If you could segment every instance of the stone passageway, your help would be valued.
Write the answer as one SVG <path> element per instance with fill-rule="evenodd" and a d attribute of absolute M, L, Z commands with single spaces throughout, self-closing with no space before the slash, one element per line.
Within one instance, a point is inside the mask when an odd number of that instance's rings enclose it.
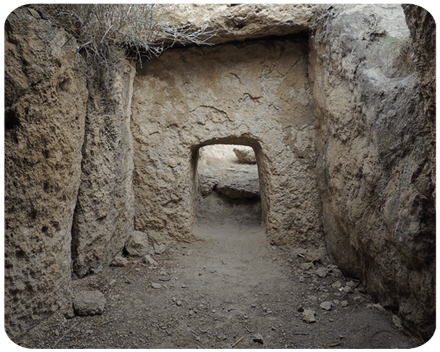
<path fill-rule="evenodd" d="M 157 246 L 147 256 L 123 258 L 108 271 L 74 281 L 76 292 L 98 290 L 103 293 L 104 308 L 101 315 L 87 316 L 56 314 L 45 324 L 32 330 L 22 342 L 23 346 L 35 348 L 296 348 L 410 348 L 421 344 L 404 331 L 398 318 L 371 301 L 360 283 L 344 277 L 337 267 L 329 264 L 324 252 L 295 248 L 278 247 L 270 244 L 262 227 L 258 203 L 228 202 L 212 192 L 207 198 L 203 212 L 199 212 L 199 217 L 192 233 L 201 240 L 194 243 Z"/>
<path fill-rule="evenodd" d="M 436 328 L 436 294 L 435 21 L 426 10 L 415 5 L 385 4 L 196 4 L 159 6 L 170 14 L 164 17 L 178 32 L 214 30 L 211 45 L 178 45 L 151 59 L 141 58 L 135 65 L 126 54 L 125 38 L 107 43 L 119 66 L 104 73 L 85 56 L 87 43 L 73 33 L 70 19 L 63 24 L 45 13 L 76 5 L 25 5 L 11 12 L 5 22 L 5 280 L 5 331 L 11 343 L 34 348 L 367 348 L 416 347 L 431 339 Z M 222 152 L 223 145 L 247 146 L 255 152 L 255 161 L 241 163 L 235 154 L 209 162 L 204 157 Z M 120 10 L 136 19 L 134 7 L 123 4 L 98 6 L 106 15 Z M 80 7 L 97 13 L 96 5 Z M 96 16 L 87 16 L 95 30 Z M 119 42 L 125 50 L 114 47 Z"/>

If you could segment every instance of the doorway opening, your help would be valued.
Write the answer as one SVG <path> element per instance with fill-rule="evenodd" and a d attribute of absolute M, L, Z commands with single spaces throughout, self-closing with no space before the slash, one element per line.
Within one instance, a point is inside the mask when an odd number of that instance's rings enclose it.
<path fill-rule="evenodd" d="M 199 147 L 197 155 L 197 165 L 195 174 L 196 196 L 196 222 L 222 225 L 227 222 L 261 226 L 262 220 L 262 211 L 259 172 L 255 150 L 249 146 L 229 144 L 215 144 Z"/>

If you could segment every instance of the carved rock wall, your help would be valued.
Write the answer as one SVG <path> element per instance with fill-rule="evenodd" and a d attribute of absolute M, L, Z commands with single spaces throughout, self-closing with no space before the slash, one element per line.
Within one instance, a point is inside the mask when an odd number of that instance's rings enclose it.
<path fill-rule="evenodd" d="M 110 74 L 104 79 L 98 79 L 97 74 L 90 68 L 88 89 L 89 93 L 84 140 L 82 151 L 82 168 L 81 181 L 72 229 L 72 251 L 73 271 L 76 277 L 81 277 L 98 272 L 107 267 L 117 254 L 121 254 L 126 238 L 133 230 L 134 215 L 132 182 L 133 164 L 133 148 L 130 127 L 130 111 L 133 82 L 135 70 L 127 62 L 120 72 Z"/>
<path fill-rule="evenodd" d="M 412 44 L 415 54 L 415 63 L 419 76 L 419 81 L 424 98 L 422 108 L 423 114 L 428 124 L 430 133 L 428 137 L 431 148 L 430 154 L 431 168 L 432 168 L 431 175 L 434 186 L 433 196 L 437 213 L 440 214 L 440 44 L 440 2 L 433 0 L 423 1 L 403 0 L 402 4 L 411 33 L 412 40 Z M 438 350 L 440 350 L 440 334 L 438 329 L 435 329 L 434 324 L 440 325 L 437 317 L 439 313 L 433 310 L 433 315 L 430 322 L 426 322 L 423 331 L 427 339 L 431 340 Z M 436 278 L 440 275 L 437 270 Z M 434 300 L 437 301 L 438 297 Z"/>
<path fill-rule="evenodd" d="M 106 77 L 104 90 L 96 85 L 97 77 L 75 50 L 63 46 L 69 38 L 65 32 L 49 25 L 34 11 L 22 7 L 9 16 L 5 26 L 5 331 L 15 339 L 70 300 L 72 265 L 77 277 L 102 270 L 121 250 L 134 225 L 155 240 L 191 241 L 197 195 L 196 173 L 199 147 L 219 143 L 250 145 L 256 150 L 264 221 L 271 241 L 304 246 L 321 246 L 323 231 L 329 255 L 348 275 L 362 279 L 371 295 L 400 315 L 406 325 L 428 339 L 435 329 L 435 39 L 435 24 L 427 12 L 415 6 L 404 6 L 415 52 L 415 70 L 407 67 L 389 48 L 388 39 L 409 34 L 400 5 L 345 5 L 329 7 L 324 17 L 315 5 L 183 5 L 175 14 L 175 22 L 218 30 L 217 46 L 174 49 L 145 64 L 134 80 L 134 71 L 127 65 L 119 75 Z M 306 32 L 317 19 L 321 24 L 308 40 L 301 34 L 275 39 L 249 39 Z"/>
<path fill-rule="evenodd" d="M 411 46 L 414 52 L 412 63 L 417 72 L 418 80 L 422 96 L 421 104 L 418 108 L 419 112 L 425 116 L 431 131 L 431 142 L 432 147 L 430 157 L 432 165 L 435 165 L 436 125 L 436 25 L 435 21 L 431 14 L 422 7 L 415 5 L 402 5 L 411 35 Z M 431 179 L 434 185 L 436 184 L 435 174 L 435 168 L 432 168 Z"/>
<path fill-rule="evenodd" d="M 314 119 L 311 107 L 311 94 L 307 76 L 307 44 L 302 37 L 288 39 L 255 41 L 244 44 L 222 45 L 211 47 L 176 49 L 166 52 L 159 58 L 146 63 L 135 80 L 132 108 L 132 130 L 134 142 L 134 190 L 136 201 L 135 226 L 155 238 L 185 240 L 192 240 L 191 230 L 194 221 L 196 192 L 195 175 L 198 147 L 209 144 L 242 144 L 254 147 L 258 161 L 263 213 L 269 238 L 275 242 L 319 246 L 322 242 L 319 199 L 315 180 Z"/>
<path fill-rule="evenodd" d="M 328 252 L 332 259 L 346 274 L 363 280 L 369 293 L 384 306 L 397 312 L 407 325 L 427 338 L 432 335 L 435 324 L 435 214 L 432 175 L 435 166 L 430 157 L 432 151 L 429 122 L 418 108 L 421 102 L 416 77 L 413 70 L 400 61 L 398 52 L 389 51 L 390 37 L 403 38 L 409 34 L 402 9 L 397 5 L 334 6 L 310 42 L 310 75 L 317 119 L 317 136 L 316 140 L 318 181 L 323 205 L 323 224 Z"/>
<path fill-rule="evenodd" d="M 70 234 L 81 174 L 81 150 L 83 142 L 87 97 L 85 63 L 76 50 L 62 47 L 69 37 L 63 30 L 55 30 L 36 13 L 23 8 L 17 10 L 9 16 L 5 24 L 5 118 L 5 303 L 5 329 L 12 338 L 20 335 L 69 301 L 71 273 Z"/>

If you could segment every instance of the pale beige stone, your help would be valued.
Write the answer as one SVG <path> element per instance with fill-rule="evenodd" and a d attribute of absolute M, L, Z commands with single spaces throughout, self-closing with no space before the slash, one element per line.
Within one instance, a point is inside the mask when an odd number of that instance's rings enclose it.
<path fill-rule="evenodd" d="M 81 316 L 88 316 L 101 315 L 103 312 L 106 304 L 106 300 L 104 294 L 99 291 L 81 291 L 76 293 L 74 298 L 73 305 L 75 313 Z"/>
<path fill-rule="evenodd" d="M 81 179 L 81 150 L 83 143 L 87 96 L 85 62 L 75 49 L 61 47 L 70 38 L 66 32 L 56 29 L 48 23 L 37 19 L 24 8 L 20 8 L 9 16 L 6 22 L 5 41 L 5 109 L 4 160 L 5 174 L 4 224 L 5 276 L 5 328 L 10 338 L 18 337 L 68 302 L 71 295 L 70 281 L 71 277 L 70 232 Z"/>
<path fill-rule="evenodd" d="M 134 230 L 134 197 L 132 187 L 133 159 L 133 147 L 130 129 L 130 110 L 133 82 L 135 70 L 128 62 L 123 62 L 119 71 L 108 74 L 105 78 L 108 82 L 104 89 L 99 84 L 98 73 L 90 70 L 88 90 L 90 98 L 87 105 L 87 120 L 82 151 L 82 172 L 77 205 L 72 228 L 72 253 L 74 274 L 79 277 L 96 272 L 100 268 L 108 266 L 112 259 L 121 252 L 128 235 Z"/>
<path fill-rule="evenodd" d="M 238 159 L 241 163 L 256 163 L 256 159 L 255 154 L 252 148 L 248 147 L 249 148 L 245 148 L 241 147 L 242 148 L 234 148 L 233 150 L 236 155 Z"/>
<path fill-rule="evenodd" d="M 312 323 L 316 322 L 316 313 L 314 310 L 310 309 L 305 309 L 302 317 L 304 322 L 308 323 Z"/>
<path fill-rule="evenodd" d="M 137 257 L 141 257 L 147 255 L 149 251 L 150 244 L 149 239 L 146 233 L 139 231 L 133 231 L 128 238 L 125 244 L 125 249 L 129 255 Z"/>
<path fill-rule="evenodd" d="M 322 242 L 319 195 L 317 191 L 315 175 L 314 128 L 310 91 L 306 74 L 308 64 L 306 43 L 301 40 L 280 39 L 267 41 L 258 41 L 247 44 L 170 50 L 158 58 L 146 63 L 135 79 L 132 109 L 132 129 L 134 144 L 134 191 L 136 202 L 135 227 L 156 237 L 159 242 L 170 240 L 193 240 L 191 230 L 194 223 L 197 194 L 194 176 L 197 168 L 198 150 L 201 146 L 212 144 L 240 144 L 254 147 L 257 159 L 263 216 L 269 238 L 278 243 L 303 244 L 307 246 L 321 246 Z"/>
<path fill-rule="evenodd" d="M 329 258 L 347 275 L 362 279 L 368 291 L 387 306 L 398 307 L 403 326 L 417 326 L 417 332 L 428 339 L 434 330 L 435 300 L 435 106 L 435 44 L 432 21 L 423 9 L 405 6 L 417 63 L 415 70 L 402 65 L 401 57 L 387 51 L 386 39 L 409 35 L 400 5 L 281 5 L 243 4 L 238 6 L 201 4 L 179 6 L 169 20 L 179 26 L 212 30 L 219 34 L 211 41 L 222 46 L 168 50 L 162 57 L 146 62 L 133 83 L 135 70 L 127 63 L 118 74 L 106 77 L 103 92 L 96 84 L 97 77 L 76 51 L 64 45 L 71 38 L 64 31 L 50 25 L 35 12 L 20 8 L 7 19 L 5 35 L 5 282 L 6 332 L 16 339 L 70 300 L 71 267 L 79 277 L 103 270 L 116 255 L 121 254 L 126 239 L 135 225 L 157 243 L 195 240 L 191 232 L 198 196 L 196 175 L 199 147 L 220 143 L 252 146 L 256 152 L 264 221 L 270 241 L 307 248 L 322 246 L 324 233 Z M 316 257 L 300 251 L 302 258 L 324 260 L 327 256 Z M 293 36 L 267 40 L 262 37 L 289 34 Z M 212 178 L 200 193 L 209 193 Z"/>
<path fill-rule="evenodd" d="M 309 4 L 239 4 L 235 6 L 223 4 L 180 4 L 178 5 L 171 5 L 169 11 L 167 18 L 170 23 L 180 27 L 189 27 L 195 30 L 206 28 L 207 31 L 213 31 L 216 35 L 208 42 L 218 44 L 228 42 L 245 40 L 271 36 L 279 36 L 297 33 L 307 31 L 309 26 L 315 15 L 315 5 Z"/>

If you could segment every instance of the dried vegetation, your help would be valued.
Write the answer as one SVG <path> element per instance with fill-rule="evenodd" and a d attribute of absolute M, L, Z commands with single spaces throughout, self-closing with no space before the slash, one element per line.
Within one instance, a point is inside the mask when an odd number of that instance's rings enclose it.
<path fill-rule="evenodd" d="M 46 19 L 50 20 L 52 24 L 66 30 L 71 36 L 64 46 L 75 46 L 85 56 L 89 63 L 95 64 L 99 69 L 118 69 L 122 60 L 127 56 L 142 64 L 142 58 L 150 58 L 158 56 L 165 50 L 174 46 L 191 44 L 200 45 L 209 45 L 208 40 L 215 36 L 214 32 L 206 29 L 206 27 L 195 29 L 190 26 L 178 27 L 170 25 L 167 21 L 167 17 L 169 10 L 167 6 L 155 4 L 44 4 L 40 5 L 30 5 Z M 76 43 L 70 40 L 76 38 Z"/>

